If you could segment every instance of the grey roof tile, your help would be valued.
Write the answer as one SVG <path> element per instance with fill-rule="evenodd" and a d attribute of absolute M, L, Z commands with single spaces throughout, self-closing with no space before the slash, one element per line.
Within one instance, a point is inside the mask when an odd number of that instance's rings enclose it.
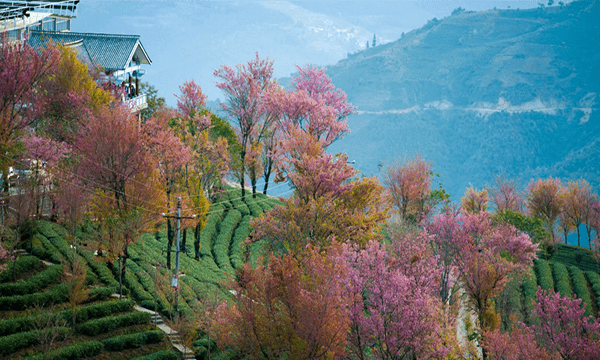
<path fill-rule="evenodd" d="M 94 65 L 101 66 L 107 71 L 122 70 L 125 68 L 135 52 L 139 54 L 141 49 L 142 58 L 139 59 L 141 63 L 151 64 L 151 60 L 145 51 L 139 39 L 139 35 L 124 35 L 68 32 L 30 31 L 28 42 L 31 46 L 38 48 L 49 40 L 66 45 L 73 45 L 78 51 L 80 59 L 84 61 L 92 61 Z"/>

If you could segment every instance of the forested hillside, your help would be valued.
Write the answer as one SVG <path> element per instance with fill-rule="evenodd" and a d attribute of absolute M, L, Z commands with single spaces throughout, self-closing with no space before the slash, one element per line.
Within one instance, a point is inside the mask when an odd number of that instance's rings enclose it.
<path fill-rule="evenodd" d="M 397 41 L 365 50 L 354 54 L 327 69 L 334 83 L 347 93 L 349 101 L 358 107 L 357 113 L 349 117 L 350 134 L 330 148 L 333 152 L 344 151 L 365 174 L 378 174 L 378 164 L 387 165 L 400 155 L 419 152 L 432 161 L 436 172 L 441 174 L 443 183 L 455 200 L 471 182 L 478 187 L 491 183 L 493 174 L 518 177 L 524 185 L 533 177 L 584 178 L 594 183 L 600 174 L 598 97 L 600 93 L 600 55 L 598 49 L 600 6 L 599 2 L 577 1 L 564 6 L 523 10 L 514 9 L 467 12 L 456 9 L 452 16 L 440 20 L 432 19 L 426 26 L 405 34 Z"/>

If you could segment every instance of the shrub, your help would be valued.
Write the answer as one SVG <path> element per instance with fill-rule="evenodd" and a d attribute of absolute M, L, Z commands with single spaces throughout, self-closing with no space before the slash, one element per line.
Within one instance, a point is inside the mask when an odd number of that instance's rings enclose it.
<path fill-rule="evenodd" d="M 230 260 L 233 267 L 237 269 L 243 267 L 244 263 L 243 256 L 243 248 L 244 244 L 241 244 L 245 241 L 249 234 L 251 229 L 250 224 L 251 216 L 245 216 L 240 223 L 236 229 L 232 240 L 230 252 Z"/>
<path fill-rule="evenodd" d="M 113 300 L 105 302 L 88 305 L 80 308 L 76 311 L 76 322 L 83 322 L 97 318 L 108 316 L 116 313 L 128 311 L 134 308 L 135 302 L 131 300 Z M 23 316 L 0 321 L 0 336 L 4 336 L 16 333 L 33 330 L 35 322 L 41 317 L 51 316 L 56 313 L 47 313 L 36 316 Z M 72 311 L 70 309 L 59 312 L 60 319 L 68 322 L 72 321 Z"/>
<path fill-rule="evenodd" d="M 0 309 L 7 310 L 15 310 L 20 311 L 33 306 L 45 306 L 45 307 L 60 303 L 66 302 L 68 299 L 68 290 L 66 284 L 59 284 L 47 291 L 23 295 L 0 297 Z"/>
<path fill-rule="evenodd" d="M 13 279 L 13 275 L 18 276 L 29 271 L 38 267 L 40 262 L 39 258 L 32 256 L 26 256 L 20 257 L 14 262 L 10 262 L 8 268 L 4 271 L 0 272 L 0 283 L 5 283 L 10 281 Z M 12 269 L 14 265 L 14 270 Z"/>
<path fill-rule="evenodd" d="M 569 275 L 567 270 L 564 264 L 560 263 L 553 263 L 553 272 L 555 284 L 555 291 L 559 292 L 563 296 L 567 296 L 571 298 L 573 297 L 570 281 Z"/>
<path fill-rule="evenodd" d="M 140 302 L 149 303 L 154 303 L 154 299 L 152 295 L 147 291 L 144 288 L 139 282 L 138 278 L 135 274 L 131 269 L 131 261 L 129 261 L 126 268 L 125 273 L 124 283 L 128 286 L 131 291 L 134 298 Z M 154 307 L 154 305 L 151 306 Z"/>
<path fill-rule="evenodd" d="M 112 296 L 113 293 L 117 290 L 111 287 L 103 287 L 101 288 L 97 288 L 93 289 L 88 293 L 88 297 L 85 301 L 85 303 L 87 303 L 104 300 L 107 299 Z"/>
<path fill-rule="evenodd" d="M 249 210 L 247 205 L 241 200 L 241 190 L 237 190 L 235 191 L 230 191 L 229 193 L 229 197 L 230 201 L 233 205 L 234 208 L 239 211 L 242 215 L 247 216 L 245 215 L 250 215 L 250 210 Z M 252 196 L 251 192 L 247 192 L 246 195 L 246 199 L 248 199 L 252 197 Z"/>
<path fill-rule="evenodd" d="M 523 310 L 525 322 L 529 324 L 530 319 L 534 306 L 532 300 L 536 298 L 537 285 L 535 273 L 531 273 L 530 276 L 526 276 L 522 284 L 523 300 Z"/>
<path fill-rule="evenodd" d="M 103 350 L 103 346 L 102 342 L 98 341 L 89 341 L 85 342 L 82 342 L 58 349 L 51 352 L 45 356 L 45 360 L 73 360 L 90 357 L 93 357 L 100 354 Z M 25 358 L 28 360 L 40 360 L 44 359 L 43 354 L 39 354 L 34 356 Z"/>
<path fill-rule="evenodd" d="M 596 298 L 597 306 L 599 309 L 600 307 L 600 276 L 598 273 L 590 271 L 586 271 L 585 273 L 587 277 Z"/>
<path fill-rule="evenodd" d="M 154 330 L 149 332 L 126 335 L 117 336 L 106 339 L 102 341 L 103 344 L 106 350 L 111 351 L 121 351 L 125 349 L 136 348 L 146 344 L 152 344 L 161 342 L 165 335 L 164 331 L 158 330 Z"/>
<path fill-rule="evenodd" d="M 131 325 L 144 324 L 149 322 L 151 317 L 149 313 L 138 311 L 135 312 L 92 320 L 76 326 L 75 332 L 90 336 L 94 336 L 99 334 L 108 332 L 120 327 L 130 326 Z"/>
<path fill-rule="evenodd" d="M 0 338 L 0 355 L 5 356 L 13 353 L 21 349 L 35 345 L 39 342 L 39 337 L 38 330 L 31 330 L 33 331 L 22 332 L 6 336 Z M 64 327 L 59 327 L 57 328 L 39 330 L 43 332 L 56 331 L 60 334 L 65 335 L 69 332 L 69 329 Z"/>
<path fill-rule="evenodd" d="M 119 287 L 119 283 L 115 279 L 112 273 L 108 268 L 105 263 L 96 260 L 93 254 L 81 251 L 80 254 L 87 262 L 88 266 L 98 275 L 98 279 L 106 285 L 110 287 L 117 288 Z"/>
<path fill-rule="evenodd" d="M 133 360 L 178 360 L 180 355 L 176 352 L 172 350 L 163 350 L 152 354 L 134 358 Z"/>
<path fill-rule="evenodd" d="M 215 235 L 217 231 L 217 226 L 221 219 L 220 218 L 221 213 L 219 211 L 215 213 L 211 213 L 208 220 L 206 225 L 201 235 L 200 240 L 201 247 L 200 250 L 200 254 L 203 256 L 208 256 L 212 257 L 212 254 L 211 250 L 213 246 L 214 240 Z"/>
<path fill-rule="evenodd" d="M 593 314 L 591 297 L 588 289 L 587 282 L 582 271 L 578 268 L 574 266 L 569 266 L 568 270 L 571 276 L 573 287 L 573 291 L 578 298 L 582 299 L 582 305 L 583 307 L 585 302 L 585 310 L 584 316 L 594 315 Z"/>
<path fill-rule="evenodd" d="M 0 296 L 9 296 L 29 294 L 44 288 L 50 284 L 56 283 L 61 277 L 63 268 L 62 265 L 54 265 L 32 276 L 25 280 L 23 280 L 13 283 L 0 284 Z"/>
<path fill-rule="evenodd" d="M 554 289 L 554 285 L 551 268 L 546 260 L 538 259 L 534 260 L 534 264 L 539 286 L 544 290 Z"/>
<path fill-rule="evenodd" d="M 100 318 L 108 316 L 112 314 L 129 311 L 133 309 L 136 303 L 132 300 L 112 300 L 104 302 L 88 305 L 77 310 L 76 313 L 76 322 L 84 322 L 93 319 Z M 70 314 L 70 310 L 67 310 L 67 316 L 71 315 Z"/>
<path fill-rule="evenodd" d="M 219 233 L 214 243 L 213 249 L 215 261 L 223 271 L 230 273 L 234 273 L 229 258 L 229 252 L 230 244 L 234 230 L 242 218 L 242 214 L 236 210 L 230 210 L 226 217 L 221 223 L 219 227 Z"/>
<path fill-rule="evenodd" d="M 56 247 L 44 236 L 40 234 L 34 234 L 32 241 L 32 245 L 31 252 L 35 255 L 42 259 L 56 263 L 62 263 L 65 259 Z"/>

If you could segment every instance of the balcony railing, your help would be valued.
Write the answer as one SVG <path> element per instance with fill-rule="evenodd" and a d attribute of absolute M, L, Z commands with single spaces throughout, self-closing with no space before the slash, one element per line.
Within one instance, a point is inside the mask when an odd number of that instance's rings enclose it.
<path fill-rule="evenodd" d="M 130 109 L 131 113 L 135 113 L 140 111 L 148 107 L 147 100 L 147 95 L 145 94 L 141 94 L 137 96 L 130 99 L 126 99 L 124 102 Z"/>

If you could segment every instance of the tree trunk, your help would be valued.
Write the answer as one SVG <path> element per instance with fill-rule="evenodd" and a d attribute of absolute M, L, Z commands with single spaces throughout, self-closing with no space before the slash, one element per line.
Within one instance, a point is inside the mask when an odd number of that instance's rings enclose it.
<path fill-rule="evenodd" d="M 267 195 L 267 190 L 269 183 L 270 177 L 272 170 L 272 161 L 268 161 L 263 174 L 264 176 L 265 182 L 263 190 L 263 194 Z"/>
<path fill-rule="evenodd" d="M 245 171 L 245 144 L 242 144 L 243 148 L 240 154 L 241 158 L 240 180 L 241 192 L 241 200 L 245 202 L 245 189 L 244 185 Z"/>
<path fill-rule="evenodd" d="M 195 228 L 194 235 L 194 244 L 195 256 L 195 260 L 199 260 L 200 240 L 201 233 L 200 228 L 200 223 L 198 223 Z"/>

